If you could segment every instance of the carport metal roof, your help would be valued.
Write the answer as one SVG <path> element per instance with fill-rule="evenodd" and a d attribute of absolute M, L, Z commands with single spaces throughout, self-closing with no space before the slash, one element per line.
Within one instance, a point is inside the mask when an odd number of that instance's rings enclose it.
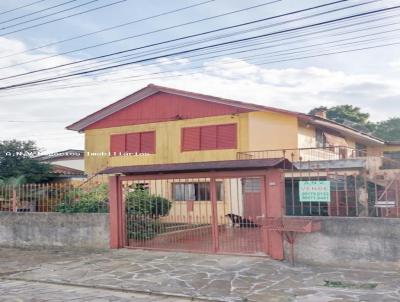
<path fill-rule="evenodd" d="M 130 175 L 153 174 L 184 173 L 194 172 L 221 171 L 255 170 L 275 168 L 289 169 L 293 166 L 289 160 L 282 158 L 270 158 L 268 159 L 257 159 L 235 160 L 215 161 L 199 162 L 181 163 L 165 164 L 143 165 L 109 167 L 99 172 L 99 174 L 119 174 Z"/>

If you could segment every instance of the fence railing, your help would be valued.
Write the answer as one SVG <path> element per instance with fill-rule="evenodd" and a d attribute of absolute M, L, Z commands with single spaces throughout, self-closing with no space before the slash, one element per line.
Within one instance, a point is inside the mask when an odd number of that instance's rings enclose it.
<path fill-rule="evenodd" d="M 3 185 L 0 186 L 0 211 L 27 212 L 62 212 L 66 213 L 83 212 L 108 212 L 108 189 L 107 184 L 98 183 L 85 187 L 80 187 L 65 183 L 49 183 L 45 184 L 35 184 Z"/>
<path fill-rule="evenodd" d="M 363 150 L 359 150 L 345 146 L 334 146 L 330 147 L 318 147 L 306 148 L 284 149 L 262 150 L 255 151 L 237 152 L 237 159 L 250 159 L 273 158 L 279 158 L 284 157 L 288 159 L 292 159 L 295 161 L 306 161 L 329 160 L 335 160 L 357 158 L 371 156 L 375 156 L 378 154 L 369 154 Z"/>
<path fill-rule="evenodd" d="M 238 152 L 237 159 L 252 159 L 275 158 L 287 158 L 292 162 L 300 164 L 305 163 L 315 163 L 311 167 L 318 167 L 318 162 L 329 161 L 341 161 L 361 159 L 366 161 L 368 160 L 370 165 L 372 159 L 376 168 L 387 170 L 394 169 L 400 169 L 400 161 L 387 157 L 383 154 L 368 152 L 365 150 L 360 150 L 345 146 L 331 146 L 333 147 L 315 148 L 279 149 Z"/>

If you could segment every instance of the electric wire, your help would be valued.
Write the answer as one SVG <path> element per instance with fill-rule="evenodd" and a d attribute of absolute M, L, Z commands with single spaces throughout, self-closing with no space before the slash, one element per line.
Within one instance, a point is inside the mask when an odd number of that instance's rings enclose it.
<path fill-rule="evenodd" d="M 379 12 L 388 11 L 399 8 L 400 6 L 393 6 L 391 7 L 369 11 L 361 13 L 315 23 L 293 28 L 285 29 L 278 31 L 250 37 L 224 42 L 219 43 L 187 50 L 180 51 L 159 56 L 123 63 L 105 67 L 64 75 L 51 78 L 45 78 L 32 81 L 24 82 L 7 86 L 0 87 L 0 90 L 4 90 L 24 86 L 29 84 L 42 83 L 55 79 L 62 79 L 71 77 L 79 75 L 84 75 L 92 73 L 97 71 L 111 69 L 134 64 L 162 58 L 185 54 L 199 50 L 207 49 L 222 45 L 227 45 L 239 42 L 252 40 L 256 38 L 265 37 L 281 33 L 289 32 L 301 29 L 315 27 L 319 25 L 332 23 L 356 17 L 358 16 L 375 14 Z M 38 71 L 31 72 L 29 73 L 39 72 Z"/>

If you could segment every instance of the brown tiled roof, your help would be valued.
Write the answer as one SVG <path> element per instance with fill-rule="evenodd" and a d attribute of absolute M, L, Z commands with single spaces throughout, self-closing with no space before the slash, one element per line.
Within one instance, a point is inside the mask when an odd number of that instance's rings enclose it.
<path fill-rule="evenodd" d="M 138 175 L 143 174 L 166 173 L 176 173 L 195 172 L 218 171 L 250 170 L 276 168 L 291 168 L 291 163 L 287 159 L 279 158 L 271 158 L 269 159 L 261 159 L 239 160 L 212 161 L 202 162 L 181 163 L 167 164 L 144 165 L 128 166 L 110 167 L 103 170 L 98 174 L 115 174 Z"/>

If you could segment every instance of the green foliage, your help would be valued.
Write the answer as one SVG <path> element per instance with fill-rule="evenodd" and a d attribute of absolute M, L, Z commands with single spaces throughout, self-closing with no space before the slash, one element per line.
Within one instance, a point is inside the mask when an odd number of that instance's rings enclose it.
<path fill-rule="evenodd" d="M 19 178 L 20 183 L 24 182 L 29 183 L 34 183 L 47 182 L 54 178 L 54 176 L 51 172 L 51 166 L 48 164 L 40 162 L 33 158 L 35 156 L 39 153 L 39 149 L 33 141 L 3 140 L 5 141 L 0 141 L 0 178 L 5 182 L 12 182 Z M 21 178 L 23 176 L 23 181 Z"/>
<path fill-rule="evenodd" d="M 169 215 L 168 214 L 171 207 L 171 203 L 168 199 L 158 196 L 150 194 L 148 190 L 136 190 L 127 193 L 125 201 L 126 203 L 126 209 L 129 214 L 138 215 L 142 215 L 150 217 L 156 217 Z"/>
<path fill-rule="evenodd" d="M 311 110 L 308 114 L 314 114 L 320 110 L 325 110 L 327 114 L 327 118 L 341 124 L 343 124 L 364 132 L 370 133 L 377 137 L 387 141 L 400 141 L 400 118 L 396 117 L 390 118 L 387 120 L 375 123 L 369 121 L 370 114 L 362 112 L 360 108 L 355 106 L 349 105 L 341 105 L 328 108 L 323 106 L 317 107 Z"/>
<path fill-rule="evenodd" d="M 89 190 L 87 190 L 80 188 L 75 189 L 64 197 L 64 202 L 59 204 L 56 209 L 57 212 L 68 213 L 108 213 L 108 187 L 106 184 L 102 184 Z"/>
<path fill-rule="evenodd" d="M 400 118 L 390 118 L 390 119 L 380 122 L 377 123 L 375 128 L 374 133 L 376 136 L 388 141 L 399 141 L 400 139 Z"/>
<path fill-rule="evenodd" d="M 335 106 L 329 108 L 323 106 L 317 107 L 311 110 L 308 114 L 314 114 L 320 110 L 326 110 L 327 118 L 336 122 L 342 124 L 352 127 L 359 130 L 368 132 L 372 131 L 374 127 L 373 123 L 369 122 L 370 115 L 368 113 L 362 112 L 360 108 L 352 105 L 341 105 Z"/>
<path fill-rule="evenodd" d="M 18 177 L 11 177 L 4 179 L 0 179 L 0 186 L 11 186 L 15 187 L 19 185 L 23 184 L 26 182 L 25 178 L 26 177 L 22 175 Z"/>
<path fill-rule="evenodd" d="M 163 224 L 159 223 L 158 217 L 168 215 L 171 207 L 171 202 L 167 199 L 156 195 L 150 194 L 148 190 L 137 187 L 134 191 L 127 193 L 125 200 L 127 216 L 128 238 L 138 240 L 148 240 L 153 238 L 158 234 L 163 232 L 164 230 Z"/>
<path fill-rule="evenodd" d="M 143 240 L 147 240 L 152 239 L 159 234 L 165 232 L 165 224 L 159 222 L 158 218 L 152 218 L 147 216 L 141 215 L 128 215 L 127 223 L 128 235 L 128 239 Z"/>

